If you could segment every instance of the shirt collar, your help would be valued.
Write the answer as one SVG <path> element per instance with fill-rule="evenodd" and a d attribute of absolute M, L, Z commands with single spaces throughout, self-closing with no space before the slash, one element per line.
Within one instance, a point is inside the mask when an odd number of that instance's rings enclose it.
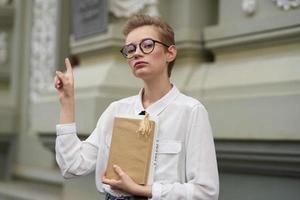
<path fill-rule="evenodd" d="M 175 85 L 171 85 L 173 86 L 171 90 L 161 98 L 152 104 L 146 109 L 145 110 L 142 104 L 142 98 L 143 88 L 139 91 L 139 95 L 138 93 L 136 100 L 135 113 L 137 115 L 142 111 L 144 110 L 152 116 L 156 116 L 160 114 L 177 96 L 179 93 L 179 91 Z"/>

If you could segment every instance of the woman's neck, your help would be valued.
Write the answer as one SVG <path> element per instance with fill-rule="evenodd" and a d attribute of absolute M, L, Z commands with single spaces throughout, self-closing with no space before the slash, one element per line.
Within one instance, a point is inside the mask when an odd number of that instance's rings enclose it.
<path fill-rule="evenodd" d="M 144 84 L 144 88 L 142 96 L 142 102 L 143 106 L 145 109 L 155 102 L 161 98 L 171 90 L 172 86 L 170 82 L 169 78 L 167 79 L 161 79 L 153 81 L 145 81 Z"/>

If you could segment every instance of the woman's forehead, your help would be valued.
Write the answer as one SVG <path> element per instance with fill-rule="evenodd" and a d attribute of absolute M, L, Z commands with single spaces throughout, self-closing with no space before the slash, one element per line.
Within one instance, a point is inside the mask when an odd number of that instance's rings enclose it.
<path fill-rule="evenodd" d="M 159 39 L 159 34 L 157 28 L 153 26 L 148 25 L 146 26 L 139 27 L 131 31 L 127 36 L 125 40 L 126 45 L 127 44 L 139 42 L 144 39 L 147 38 L 151 38 L 157 40 Z"/>

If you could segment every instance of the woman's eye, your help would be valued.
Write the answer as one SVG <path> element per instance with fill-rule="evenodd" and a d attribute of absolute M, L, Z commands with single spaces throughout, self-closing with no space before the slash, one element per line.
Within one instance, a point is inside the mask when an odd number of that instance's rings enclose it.
<path fill-rule="evenodd" d="M 135 46 L 131 45 L 129 46 L 127 46 L 126 51 L 128 54 L 134 53 L 136 49 Z"/>
<path fill-rule="evenodd" d="M 154 43 L 150 40 L 149 41 L 145 41 L 142 43 L 142 47 L 145 49 L 151 49 L 153 47 Z"/>

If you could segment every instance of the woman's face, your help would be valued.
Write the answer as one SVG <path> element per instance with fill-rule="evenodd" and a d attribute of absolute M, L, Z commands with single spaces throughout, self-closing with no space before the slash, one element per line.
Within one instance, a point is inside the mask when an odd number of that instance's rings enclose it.
<path fill-rule="evenodd" d="M 159 34 L 156 27 L 152 26 L 143 26 L 138 28 L 137 28 L 130 32 L 127 37 L 125 43 L 127 45 L 132 43 L 138 46 L 132 58 L 128 59 L 128 63 L 132 70 L 132 71 L 135 76 L 144 80 L 149 80 L 153 79 L 153 80 L 159 76 L 164 76 L 168 77 L 167 69 L 168 67 L 168 62 L 170 62 L 172 58 L 170 58 L 170 54 L 164 45 L 156 43 L 152 52 L 148 54 L 144 54 L 141 50 L 139 46 L 140 43 L 143 39 L 148 38 L 162 42 L 160 39 Z"/>

